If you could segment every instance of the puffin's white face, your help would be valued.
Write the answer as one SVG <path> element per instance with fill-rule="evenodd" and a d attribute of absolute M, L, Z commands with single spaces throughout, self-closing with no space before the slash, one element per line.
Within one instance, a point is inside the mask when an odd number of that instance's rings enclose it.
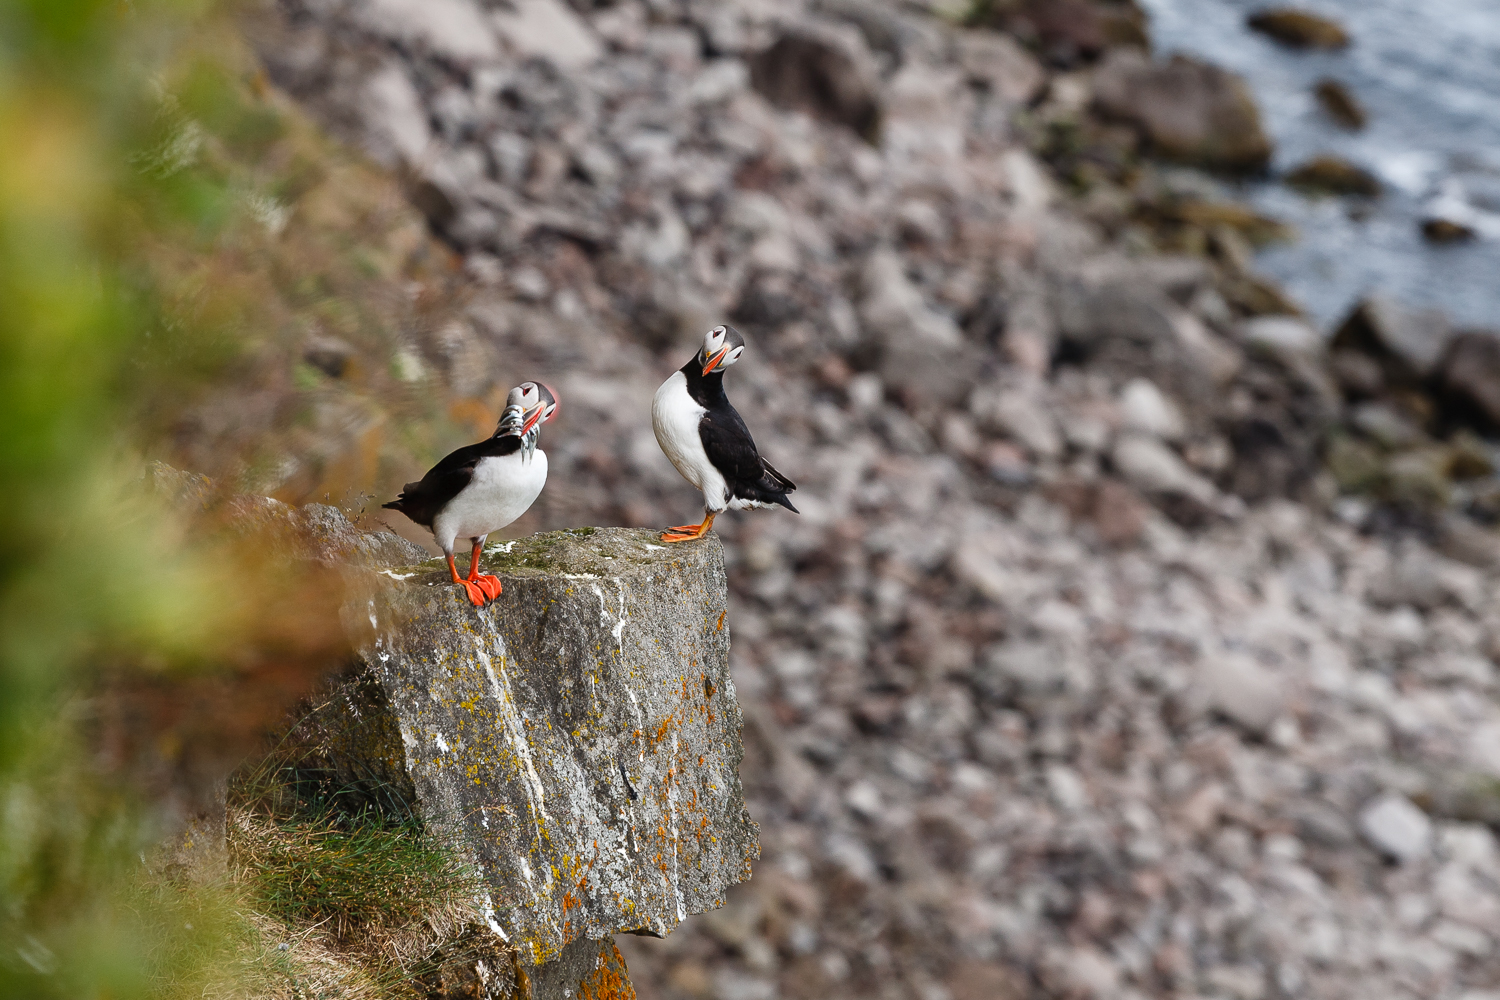
<path fill-rule="evenodd" d="M 556 413 L 559 403 L 556 394 L 542 383 L 528 381 L 511 390 L 508 399 L 508 405 L 519 405 L 523 412 L 522 434 L 529 432 L 538 424 L 551 419 Z"/>
<path fill-rule="evenodd" d="M 731 327 L 719 326 L 709 330 L 705 336 L 703 348 L 699 356 L 703 375 L 729 367 L 738 361 L 745 348 L 743 337 Z"/>

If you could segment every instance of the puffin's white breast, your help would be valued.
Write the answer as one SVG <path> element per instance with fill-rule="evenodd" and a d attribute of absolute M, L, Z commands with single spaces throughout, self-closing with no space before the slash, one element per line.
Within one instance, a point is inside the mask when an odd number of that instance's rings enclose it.
<path fill-rule="evenodd" d="M 433 523 L 434 535 L 439 544 L 448 548 L 456 538 L 480 537 L 509 525 L 527 511 L 539 495 L 546 482 L 548 465 L 545 451 L 537 450 L 528 460 L 520 449 L 508 455 L 482 458 L 478 463 L 470 483 L 454 497 Z"/>
<path fill-rule="evenodd" d="M 704 492 L 705 504 L 709 510 L 723 510 L 726 502 L 727 485 L 722 474 L 713 465 L 704 448 L 699 430 L 700 422 L 707 410 L 691 397 L 687 389 L 686 375 L 679 371 L 673 373 L 656 391 L 652 405 L 653 430 L 660 446 L 672 464 L 687 481 Z"/>

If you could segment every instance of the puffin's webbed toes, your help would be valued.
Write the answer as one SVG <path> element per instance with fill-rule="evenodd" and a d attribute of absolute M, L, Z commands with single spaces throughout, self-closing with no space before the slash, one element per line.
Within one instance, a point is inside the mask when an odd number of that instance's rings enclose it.
<path fill-rule="evenodd" d="M 483 591 L 489 600 L 496 600 L 504 590 L 499 578 L 493 575 L 478 575 L 473 582 Z"/>
<path fill-rule="evenodd" d="M 471 603 L 477 607 L 483 607 L 490 598 L 483 587 L 476 582 L 465 580 L 459 581 L 464 588 L 467 596 Z"/>

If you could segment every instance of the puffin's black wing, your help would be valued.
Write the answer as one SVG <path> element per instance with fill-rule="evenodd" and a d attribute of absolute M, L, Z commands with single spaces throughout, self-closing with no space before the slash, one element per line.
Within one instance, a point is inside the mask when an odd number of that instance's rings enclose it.
<path fill-rule="evenodd" d="M 471 482 L 476 466 L 482 458 L 503 455 L 518 450 L 522 440 L 516 435 L 494 438 L 458 449 L 442 459 L 417 482 L 407 483 L 397 500 L 381 505 L 386 509 L 398 510 L 418 524 L 431 528 L 433 521 L 447 504 Z"/>
<path fill-rule="evenodd" d="M 743 499 L 778 504 L 797 512 L 785 494 L 796 489 L 795 484 L 778 472 L 760 456 L 748 428 L 732 406 L 725 405 L 707 411 L 700 421 L 699 434 L 709 460 L 724 475 L 731 495 Z"/>
<path fill-rule="evenodd" d="M 757 480 L 761 474 L 761 459 L 750 432 L 737 412 L 731 407 L 726 406 L 707 411 L 701 418 L 699 428 L 700 438 L 710 461 L 731 484 L 740 480 Z"/>

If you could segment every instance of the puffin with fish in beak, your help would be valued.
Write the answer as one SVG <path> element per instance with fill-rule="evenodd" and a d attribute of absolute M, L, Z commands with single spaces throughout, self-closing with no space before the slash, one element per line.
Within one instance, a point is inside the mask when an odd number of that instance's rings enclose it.
<path fill-rule="evenodd" d="M 732 327 L 720 325 L 707 332 L 701 350 L 657 389 L 652 404 L 653 430 L 661 448 L 681 476 L 704 493 L 705 516 L 701 524 L 673 527 L 660 535 L 663 542 L 680 542 L 703 537 L 711 529 L 715 516 L 724 510 L 782 506 L 797 513 L 787 495 L 797 487 L 759 454 L 748 428 L 725 394 L 723 385 L 724 371 L 739 360 L 745 348 L 744 337 Z"/>
<path fill-rule="evenodd" d="M 416 523 L 429 528 L 446 558 L 453 582 L 462 586 L 476 608 L 499 597 L 503 588 L 497 576 L 479 574 L 482 547 L 487 534 L 508 526 L 528 510 L 545 485 L 548 466 L 546 453 L 538 448 L 541 425 L 557 414 L 558 398 L 552 390 L 540 382 L 527 381 L 511 390 L 496 430 L 490 439 L 455 450 L 438 463 L 419 481 L 406 484 L 400 496 L 382 507 L 399 511 Z M 472 549 L 468 576 L 461 578 L 455 565 L 454 544 L 458 538 L 470 538 Z"/>

